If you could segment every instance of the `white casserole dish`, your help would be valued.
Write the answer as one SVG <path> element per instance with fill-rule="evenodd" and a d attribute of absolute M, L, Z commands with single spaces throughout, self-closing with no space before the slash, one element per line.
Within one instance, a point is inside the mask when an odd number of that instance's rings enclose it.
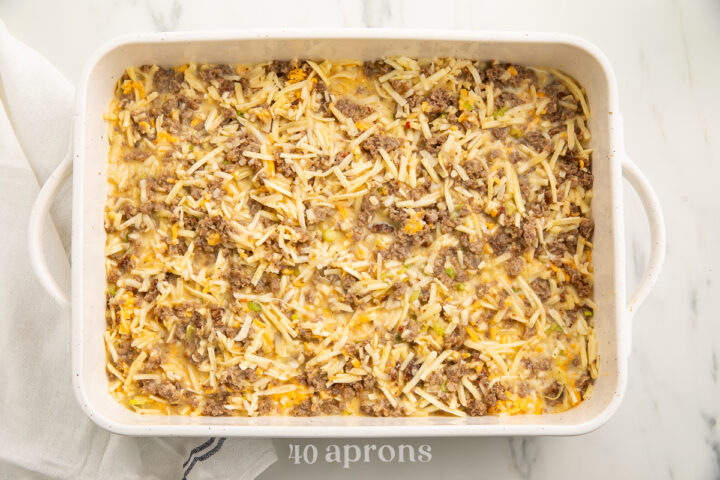
<path fill-rule="evenodd" d="M 131 35 L 112 41 L 97 51 L 86 67 L 78 89 L 73 158 L 67 157 L 44 185 L 29 221 L 32 264 L 51 295 L 72 308 L 72 366 L 74 387 L 78 401 L 88 416 L 100 426 L 115 433 L 134 435 L 289 437 L 358 437 L 506 435 L 568 435 L 589 432 L 606 422 L 618 408 L 626 388 L 632 313 L 648 293 L 657 278 L 665 256 L 665 235 L 660 207 L 651 186 L 625 154 L 615 78 L 608 60 L 596 47 L 579 38 L 560 34 L 524 33 L 366 30 L 294 31 L 280 30 Z M 126 67 L 152 63 L 173 65 L 190 61 L 237 63 L 250 63 L 276 59 L 306 58 L 323 59 L 370 59 L 399 54 L 420 57 L 449 56 L 506 61 L 523 64 L 555 67 L 573 76 L 586 89 L 592 115 L 589 125 L 593 135 L 594 159 L 593 163 L 594 183 L 593 216 L 596 223 L 594 245 L 596 322 L 599 344 L 600 372 L 592 397 L 565 413 L 533 416 L 444 418 L 286 417 L 232 418 L 147 416 L 133 413 L 112 399 L 106 388 L 104 333 L 105 286 L 103 209 L 106 201 L 107 127 L 102 118 L 112 96 L 114 85 Z M 57 189 L 73 167 L 72 294 L 69 298 L 49 274 L 40 243 L 42 226 Z M 621 175 L 630 181 L 642 200 L 651 226 L 651 253 L 648 268 L 632 300 L 626 303 L 625 266 Z"/>

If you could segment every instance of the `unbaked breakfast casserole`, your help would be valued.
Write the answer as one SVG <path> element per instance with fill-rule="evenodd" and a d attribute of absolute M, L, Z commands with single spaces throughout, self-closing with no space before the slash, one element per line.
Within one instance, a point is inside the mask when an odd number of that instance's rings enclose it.
<path fill-rule="evenodd" d="M 569 409 L 589 396 L 598 373 L 594 322 L 591 203 L 593 182 L 588 109 L 584 91 L 571 77 L 553 69 L 453 58 L 424 59 L 392 57 L 374 61 L 275 61 L 252 65 L 195 64 L 129 67 L 120 78 L 105 117 L 109 125 L 108 197 L 105 209 L 107 292 L 105 341 L 110 392 L 119 403 L 144 414 L 235 416 L 279 415 L 466 416 L 554 413 Z"/>

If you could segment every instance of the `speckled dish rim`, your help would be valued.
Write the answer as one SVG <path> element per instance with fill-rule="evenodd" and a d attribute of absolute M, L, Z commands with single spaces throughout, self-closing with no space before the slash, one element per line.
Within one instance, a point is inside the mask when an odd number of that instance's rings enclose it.
<path fill-rule="evenodd" d="M 605 424 L 618 409 L 626 389 L 631 339 L 631 317 L 656 281 L 665 257 L 665 231 L 660 207 L 652 187 L 625 153 L 615 76 L 609 61 L 599 49 L 580 37 L 554 33 L 417 30 L 354 29 L 208 31 L 127 35 L 108 42 L 93 54 L 84 69 L 78 89 L 74 131 L 73 154 L 64 159 L 40 191 L 30 218 L 29 243 L 33 268 L 50 294 L 72 312 L 71 353 L 74 392 L 83 411 L 99 426 L 114 433 L 141 436 L 334 437 L 412 437 L 546 435 L 575 435 L 589 432 Z M 595 178 L 593 214 L 596 224 L 594 243 L 595 277 L 595 300 L 600 306 L 596 319 L 599 342 L 600 373 L 592 397 L 564 413 L 539 415 L 467 417 L 409 417 L 399 418 L 327 417 L 298 418 L 290 417 L 192 417 L 139 415 L 116 403 L 108 393 L 103 339 L 105 278 L 103 252 L 105 236 L 102 213 L 106 194 L 105 171 L 107 159 L 106 127 L 101 117 L 112 95 L 112 87 L 127 66 L 148 63 L 176 64 L 191 61 L 218 62 L 251 62 L 288 58 L 355 58 L 361 60 L 400 54 L 423 57 L 444 56 L 469 57 L 557 67 L 575 77 L 586 88 L 593 116 L 590 123 L 595 151 L 593 167 Z M 72 280 L 70 296 L 53 278 L 43 255 L 42 228 L 57 190 L 73 170 Z M 626 303 L 622 184 L 623 175 L 639 194 L 650 223 L 651 256 L 644 276 L 630 303 Z"/>

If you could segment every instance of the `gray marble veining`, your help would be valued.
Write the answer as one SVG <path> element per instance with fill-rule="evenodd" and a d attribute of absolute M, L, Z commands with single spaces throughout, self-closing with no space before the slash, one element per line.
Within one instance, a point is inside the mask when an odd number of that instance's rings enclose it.
<path fill-rule="evenodd" d="M 177 0 L 173 0 L 168 6 L 168 2 L 161 2 L 148 0 L 147 5 L 148 11 L 157 31 L 171 31 L 175 30 L 182 11 L 182 4 Z"/>

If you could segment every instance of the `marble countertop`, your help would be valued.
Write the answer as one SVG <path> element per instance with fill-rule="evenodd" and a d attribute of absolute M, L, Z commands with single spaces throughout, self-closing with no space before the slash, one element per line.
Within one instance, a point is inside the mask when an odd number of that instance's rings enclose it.
<path fill-rule="evenodd" d="M 629 386 L 623 405 L 609 423 L 593 433 L 573 438 L 525 438 L 429 439 L 422 442 L 432 446 L 432 462 L 411 464 L 357 464 L 348 470 L 334 464 L 291 465 L 287 458 L 289 441 L 276 440 L 280 460 L 259 478 L 312 477 L 316 479 L 367 478 L 373 475 L 424 478 L 467 478 L 468 473 L 482 472 L 480 478 L 566 479 L 579 477 L 605 479 L 720 478 L 720 378 L 720 314 L 713 312 L 712 300 L 720 285 L 720 254 L 716 244 L 720 231 L 720 204 L 715 196 L 720 175 L 720 121 L 711 113 L 720 111 L 720 95 L 716 94 L 720 75 L 720 3 L 714 0 L 684 0 L 577 2 L 569 0 L 496 2 L 471 0 L 434 2 L 424 0 L 272 1 L 254 2 L 220 1 L 102 0 L 53 1 L 25 0 L 21 2 L 0 2 L 0 15 L 12 33 L 42 53 L 74 82 L 85 60 L 100 43 L 119 34 L 146 31 L 264 27 L 383 27 L 555 31 L 577 34 L 595 43 L 606 53 L 617 72 L 627 151 L 654 185 L 664 209 L 668 233 L 668 256 L 663 275 L 650 297 L 635 316 Z M 649 254 L 648 229 L 640 204 L 632 191 L 625 186 L 629 285 L 637 282 Z M 316 442 L 319 449 L 331 442 Z"/>

